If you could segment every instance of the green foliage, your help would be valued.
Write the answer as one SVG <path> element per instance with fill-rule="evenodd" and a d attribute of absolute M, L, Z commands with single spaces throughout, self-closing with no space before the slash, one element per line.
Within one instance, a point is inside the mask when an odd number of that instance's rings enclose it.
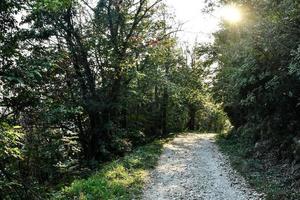
<path fill-rule="evenodd" d="M 156 164 L 162 150 L 162 146 L 165 141 L 161 140 L 157 140 L 149 144 L 138 148 L 131 153 L 120 159 L 111 163 L 101 166 L 101 170 L 90 177 L 82 180 L 76 180 L 69 186 L 64 188 L 58 193 L 54 195 L 53 199 L 84 199 L 88 200 L 107 199 L 130 199 L 137 198 L 140 194 L 143 187 L 143 184 L 147 177 L 149 172 Z"/>
<path fill-rule="evenodd" d="M 194 130 L 221 131 L 224 127 L 226 117 L 208 94 L 208 84 L 204 83 L 209 63 L 203 61 L 200 47 L 195 47 L 190 53 L 179 48 L 175 33 L 173 16 L 167 12 L 166 7 L 161 0 L 152 1 L 148 0 L 101 0 L 90 5 L 88 1 L 64 0 L 40 0 L 34 1 L 12 0 L 2 0 L 0 4 L 0 112 L 1 136 L 0 159 L 1 193 L 6 194 L 5 199 L 47 199 L 49 193 L 79 177 L 88 173 L 98 164 L 117 159 L 136 148 L 158 137 L 167 137 L 171 131 Z M 133 184 L 140 181 L 138 175 L 144 173 L 142 167 L 131 177 L 132 169 L 115 162 L 114 167 L 125 180 L 124 184 Z M 91 179 L 91 183 L 112 189 L 117 193 L 126 193 L 122 181 L 114 186 L 109 186 L 108 178 L 99 183 Z M 146 165 L 148 161 L 139 157 L 141 165 Z M 191 62 L 186 61 L 185 57 L 190 57 Z M 83 188 L 89 188 L 88 183 Z M 18 130 L 15 126 L 23 127 Z"/>
<path fill-rule="evenodd" d="M 8 158 L 21 159 L 21 153 L 18 147 L 19 146 L 20 146 L 23 135 L 21 131 L 20 132 L 21 127 L 19 126 L 10 127 L 8 124 L 4 123 L 2 123 L 0 127 L 1 134 L 0 137 L 0 145 L 0 153 L 1 159 L 6 160 L 10 159 Z"/>
<path fill-rule="evenodd" d="M 205 101 L 204 108 L 199 110 L 197 113 L 198 129 L 199 131 L 203 132 L 207 132 L 220 133 L 229 131 L 231 128 L 231 124 L 229 121 L 227 116 L 223 111 L 220 105 L 213 103 L 211 99 L 210 101 L 209 99 Z"/>
<path fill-rule="evenodd" d="M 249 138 L 249 134 L 245 135 L 242 137 L 237 137 L 236 133 L 218 135 L 217 143 L 220 147 L 220 150 L 229 156 L 232 166 L 247 179 L 248 183 L 252 186 L 259 192 L 266 194 L 265 199 L 276 200 L 287 199 L 298 199 L 300 195 L 299 191 L 290 186 L 295 183 L 293 178 L 283 173 L 283 169 L 282 165 L 273 165 L 269 166 L 268 160 L 264 160 L 253 158 L 254 147 L 253 143 L 253 139 Z M 246 132 L 248 130 L 239 130 L 242 132 Z"/>
<path fill-rule="evenodd" d="M 51 11 L 58 11 L 64 9 L 68 7 L 73 3 L 77 1 L 69 0 L 38 0 L 35 2 L 34 9 L 39 10 L 43 10 L 43 9 Z"/>
<path fill-rule="evenodd" d="M 223 104 L 224 109 L 236 129 L 240 127 L 255 124 L 253 127 L 257 127 L 255 140 L 267 138 L 271 136 L 275 139 L 284 135 L 287 139 L 291 136 L 295 137 L 298 133 L 300 129 L 298 125 L 300 113 L 298 104 L 299 100 L 300 79 L 297 75 L 298 57 L 298 49 L 300 42 L 297 31 L 294 27 L 299 23 L 299 3 L 292 1 L 282 1 L 280 2 L 266 1 L 259 2 L 255 1 L 229 1 L 238 5 L 243 12 L 243 19 L 240 24 L 232 25 L 224 22 L 221 30 L 215 33 L 216 40 L 214 45 L 211 49 L 215 56 L 214 59 L 219 65 L 216 76 L 214 80 L 214 96 L 217 101 Z"/>
<path fill-rule="evenodd" d="M 297 155 L 297 149 L 300 127 L 299 93 L 300 89 L 299 68 L 299 18 L 300 10 L 298 1 L 289 0 L 279 1 L 259 1 L 253 0 L 247 1 L 231 0 L 219 2 L 226 3 L 232 3 L 242 10 L 243 19 L 237 25 L 223 22 L 222 27 L 215 35 L 215 43 L 205 51 L 210 55 L 210 61 L 218 64 L 217 72 L 213 82 L 214 99 L 221 104 L 234 128 L 228 139 L 221 139 L 220 144 L 223 150 L 231 155 L 233 164 L 260 190 L 267 194 L 267 199 L 299 199 L 299 188 L 293 179 L 300 181 L 297 168 L 300 161 Z M 261 143 L 265 144 L 261 148 L 257 148 Z M 297 169 L 291 172 L 293 168 Z"/>
<path fill-rule="evenodd" d="M 17 193 L 14 193 L 21 188 L 20 184 L 17 180 L 11 177 L 16 175 L 15 172 L 16 168 L 15 164 L 23 159 L 23 155 L 20 149 L 22 143 L 22 139 L 23 135 L 19 127 L 11 127 L 6 123 L 1 123 L 0 126 L 0 164 L 1 162 L 0 169 L 0 193 L 4 195 L 3 198 L 11 196 L 18 197 Z"/>

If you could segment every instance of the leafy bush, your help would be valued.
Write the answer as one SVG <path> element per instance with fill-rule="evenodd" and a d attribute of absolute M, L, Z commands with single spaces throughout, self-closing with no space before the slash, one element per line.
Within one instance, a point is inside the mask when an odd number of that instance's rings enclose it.
<path fill-rule="evenodd" d="M 143 184 L 147 177 L 150 169 L 154 167 L 161 153 L 164 141 L 162 140 L 157 140 L 152 143 L 138 148 L 132 153 L 125 156 L 125 157 L 107 164 L 100 166 L 100 170 L 89 178 L 80 180 L 75 180 L 71 185 L 64 188 L 53 196 L 54 200 L 80 199 L 81 200 L 95 200 L 104 199 L 110 200 L 133 199 L 140 195 L 141 189 L 143 188 Z"/>
<path fill-rule="evenodd" d="M 237 136 L 236 133 L 231 133 L 227 134 L 221 134 L 217 136 L 217 142 L 222 152 L 229 156 L 230 161 L 233 167 L 247 179 L 248 183 L 252 186 L 259 192 L 264 193 L 267 200 L 279 200 L 300 199 L 300 192 L 292 185 L 296 183 L 294 179 L 285 172 L 287 170 L 288 172 L 288 165 L 285 163 L 281 164 L 269 164 L 272 162 L 269 160 L 265 160 L 265 156 L 263 159 L 255 158 L 254 154 L 256 153 L 254 148 L 253 139 L 248 137 L 249 135 L 246 134 Z"/>

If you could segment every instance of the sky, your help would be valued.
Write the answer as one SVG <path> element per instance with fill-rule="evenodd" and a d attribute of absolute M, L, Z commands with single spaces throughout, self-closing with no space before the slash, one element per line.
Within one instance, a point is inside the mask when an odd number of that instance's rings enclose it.
<path fill-rule="evenodd" d="M 197 41 L 203 43 L 212 42 L 213 40 L 212 33 L 218 29 L 218 25 L 220 21 L 221 15 L 218 11 L 212 14 L 206 14 L 202 12 L 202 11 L 205 6 L 205 0 L 164 0 L 163 2 L 167 4 L 170 10 L 176 17 L 176 21 L 183 23 L 181 30 L 177 35 L 182 43 L 187 42 L 188 45 L 191 46 Z M 98 2 L 95 0 L 87 0 L 90 2 Z"/>
<path fill-rule="evenodd" d="M 215 17 L 219 15 L 217 13 L 211 14 L 206 14 L 202 12 L 205 5 L 205 0 L 166 0 L 166 3 L 170 9 L 170 11 L 175 13 L 176 20 L 183 24 L 183 25 L 179 34 L 178 32 L 178 36 L 181 42 L 186 42 L 190 45 L 193 45 L 197 41 L 201 43 L 205 43 L 213 41 L 212 33 L 218 29 L 218 25 L 220 21 L 220 17 Z"/>

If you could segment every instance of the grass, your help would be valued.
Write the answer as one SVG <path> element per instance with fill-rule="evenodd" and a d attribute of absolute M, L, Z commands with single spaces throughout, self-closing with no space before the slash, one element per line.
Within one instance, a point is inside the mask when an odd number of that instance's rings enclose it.
<path fill-rule="evenodd" d="M 281 200 L 296 199 L 300 199 L 300 194 L 294 191 L 292 187 L 292 182 L 285 175 L 282 171 L 281 164 L 273 165 L 269 167 L 265 167 L 267 161 L 253 158 L 253 144 L 245 139 L 237 138 L 228 138 L 224 135 L 217 135 L 217 143 L 219 146 L 221 151 L 229 157 L 232 167 L 236 169 L 242 176 L 244 176 L 250 185 L 259 192 L 265 193 L 265 200 Z"/>
<path fill-rule="evenodd" d="M 80 180 L 76 180 L 69 186 L 65 187 L 59 192 L 54 195 L 53 199 L 56 200 L 101 200 L 116 200 L 139 199 L 142 190 L 150 170 L 154 168 L 156 165 L 163 148 L 163 144 L 170 140 L 171 139 L 165 139 L 157 140 L 147 145 L 138 148 L 131 153 L 120 159 L 104 165 L 100 170 L 88 178 Z"/>

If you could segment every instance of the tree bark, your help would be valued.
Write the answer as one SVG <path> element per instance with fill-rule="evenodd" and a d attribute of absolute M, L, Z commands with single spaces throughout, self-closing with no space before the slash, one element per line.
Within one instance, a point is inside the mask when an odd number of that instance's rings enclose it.
<path fill-rule="evenodd" d="M 81 145 L 82 145 L 84 157 L 88 160 L 92 160 L 99 156 L 99 148 L 98 146 L 102 138 L 101 129 L 101 115 L 99 111 L 95 107 L 94 103 L 99 101 L 96 92 L 96 88 L 92 70 L 90 65 L 88 61 L 88 54 L 86 49 L 82 43 L 80 35 L 77 29 L 74 28 L 72 21 L 72 13 L 70 8 L 66 13 L 65 17 L 66 25 L 65 29 L 66 33 L 65 39 L 66 39 L 72 61 L 77 78 L 79 82 L 81 94 L 82 95 L 83 107 L 88 116 L 89 120 L 89 127 L 85 134 L 81 131 L 79 136 Z"/>
<path fill-rule="evenodd" d="M 189 108 L 189 120 L 187 126 L 189 130 L 195 130 L 195 125 L 196 111 L 195 107 L 192 105 L 190 105 Z"/>

